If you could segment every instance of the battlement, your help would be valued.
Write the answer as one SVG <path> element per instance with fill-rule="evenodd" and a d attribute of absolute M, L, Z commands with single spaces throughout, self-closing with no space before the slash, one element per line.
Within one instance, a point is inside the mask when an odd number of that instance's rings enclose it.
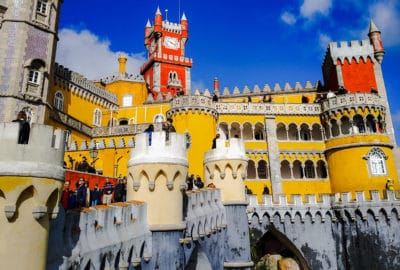
<path fill-rule="evenodd" d="M 151 135 L 151 146 L 149 143 L 149 133 L 144 133 L 138 134 L 136 138 L 136 145 L 135 149 L 131 153 L 131 158 L 128 163 L 128 167 L 138 164 L 151 163 L 160 163 L 188 165 L 186 154 L 186 138 L 184 135 L 176 133 L 170 133 L 168 141 L 166 138 L 166 133 L 163 131 L 159 132 L 153 132 Z"/>
<path fill-rule="evenodd" d="M 221 193 L 219 189 L 200 189 L 202 190 L 187 191 L 186 194 L 188 198 L 187 206 L 186 225 L 186 237 L 191 237 L 191 240 L 196 240 L 200 237 L 213 233 L 227 226 L 225 209 L 221 201 Z"/>
<path fill-rule="evenodd" d="M 226 160 L 235 159 L 239 159 L 248 161 L 246 156 L 244 144 L 242 140 L 237 138 L 232 138 L 228 141 L 224 139 L 220 138 L 216 140 L 216 148 L 209 151 L 205 153 L 204 163 L 221 160 L 228 159 Z"/>
<path fill-rule="evenodd" d="M 82 211 L 75 210 L 71 210 L 66 213 L 64 224 L 54 224 L 51 233 L 49 245 L 54 248 L 49 250 L 49 257 L 69 257 L 62 263 L 68 268 L 75 263 L 76 260 L 82 260 L 81 265 L 87 265 L 89 261 L 99 269 L 103 258 L 98 256 L 100 249 L 103 254 L 112 254 L 115 252 L 121 252 L 123 258 L 127 261 L 130 252 L 132 262 L 149 261 L 152 256 L 152 238 L 146 220 L 146 204 L 132 201 L 125 203 L 117 203 L 106 206 L 102 205 L 83 209 Z"/>
<path fill-rule="evenodd" d="M 168 21 L 167 22 L 166 20 L 162 22 L 162 28 L 165 32 L 166 31 L 174 33 L 178 33 L 180 34 L 182 29 L 181 26 L 181 24 L 175 23 Z"/>
<path fill-rule="evenodd" d="M 62 80 L 57 83 L 63 84 L 67 83 L 66 87 L 70 89 L 79 93 L 83 91 L 87 91 L 92 94 L 106 100 L 115 105 L 119 102 L 116 95 L 106 90 L 95 85 L 93 81 L 89 80 L 80 74 L 76 72 L 70 70 L 59 64 L 55 63 L 55 76 Z M 72 85 L 69 84 L 72 83 Z"/>
<path fill-rule="evenodd" d="M 335 64 L 338 59 L 343 63 L 345 59 L 351 60 L 354 57 L 357 63 L 361 57 L 365 62 L 368 57 L 374 60 L 374 50 L 372 45 L 371 45 L 369 40 L 365 40 L 357 41 L 359 40 L 354 40 L 349 42 L 345 41 L 338 42 L 330 42 L 323 62 L 325 64 L 329 57 Z"/>
<path fill-rule="evenodd" d="M 322 113 L 333 110 L 337 110 L 341 108 L 362 107 L 369 107 L 380 108 L 384 110 L 386 109 L 386 104 L 384 100 L 379 96 L 375 94 L 361 93 L 356 93 L 352 94 L 348 94 L 336 96 L 328 99 L 323 100 L 322 105 Z"/>
<path fill-rule="evenodd" d="M 216 119 L 217 115 L 217 112 L 214 107 L 214 104 L 209 96 L 194 95 L 192 96 L 182 96 L 175 98 L 171 101 L 171 107 L 169 111 L 167 112 L 167 116 L 169 117 L 175 113 L 180 113 L 183 111 L 187 112 L 191 110 L 191 111 L 195 111 L 204 112 L 213 115 Z"/>
<path fill-rule="evenodd" d="M 262 204 L 258 203 L 256 195 L 248 195 L 248 201 L 249 203 L 248 208 L 249 218 L 256 215 L 260 218 L 266 214 L 271 219 L 277 215 L 283 223 L 286 215 L 290 217 L 293 222 L 295 215 L 299 215 L 304 223 L 305 215 L 310 215 L 313 221 L 318 214 L 324 221 L 327 214 L 335 221 L 335 216 L 334 211 L 342 211 L 341 217 L 347 216 L 354 220 L 357 212 L 364 219 L 367 215 L 367 211 L 372 213 L 377 220 L 382 210 L 389 218 L 393 208 L 400 208 L 400 200 L 395 197 L 395 192 L 388 190 L 384 198 L 380 197 L 379 191 L 373 190 L 364 192 L 362 191 L 355 193 L 355 198 L 352 197 L 352 193 L 322 194 L 318 200 L 315 194 L 305 195 L 304 201 L 301 195 L 290 195 L 290 197 L 283 195 L 279 195 L 277 202 L 273 201 L 272 195 L 262 195 Z M 366 199 L 367 192 L 371 199 Z M 400 213 L 397 213 L 397 214 L 400 219 Z"/>
<path fill-rule="evenodd" d="M 38 124 L 32 124 L 31 126 L 28 144 L 18 144 L 19 127 L 19 123 L 0 123 L 0 155 L 0 175 L 25 175 L 58 179 L 64 179 L 63 161 L 64 149 L 64 133 L 60 130 L 55 130 L 50 126 Z"/>

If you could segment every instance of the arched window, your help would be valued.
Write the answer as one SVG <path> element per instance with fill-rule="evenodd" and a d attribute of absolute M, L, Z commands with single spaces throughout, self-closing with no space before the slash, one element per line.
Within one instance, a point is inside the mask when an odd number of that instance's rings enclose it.
<path fill-rule="evenodd" d="M 353 133 L 357 134 L 358 133 L 365 133 L 365 127 L 363 119 L 361 115 L 355 115 L 353 118 Z"/>
<path fill-rule="evenodd" d="M 319 160 L 317 163 L 317 177 L 320 178 L 327 178 L 327 174 L 326 165 L 324 161 L 323 160 Z"/>
<path fill-rule="evenodd" d="M 237 123 L 232 123 L 231 126 L 230 137 L 233 138 L 241 138 L 241 132 L 240 125 Z"/>
<path fill-rule="evenodd" d="M 154 123 L 161 123 L 165 121 L 164 118 L 164 116 L 160 114 L 159 114 L 155 116 L 153 122 Z"/>
<path fill-rule="evenodd" d="M 255 162 L 253 160 L 249 160 L 248 164 L 247 173 L 247 178 L 250 179 L 256 179 L 256 175 Z"/>
<path fill-rule="evenodd" d="M 300 129 L 300 134 L 301 140 L 307 141 L 311 140 L 311 135 L 309 127 L 307 124 L 301 124 Z"/>
<path fill-rule="evenodd" d="M 302 179 L 303 177 L 303 171 L 302 166 L 300 161 L 297 160 L 293 162 L 293 178 L 298 179 Z"/>
<path fill-rule="evenodd" d="M 376 133 L 377 129 L 376 128 L 375 119 L 373 115 L 369 114 L 366 118 L 366 120 L 367 132 L 372 133 Z"/>
<path fill-rule="evenodd" d="M 326 139 L 330 139 L 331 135 L 329 124 L 326 122 L 324 122 L 323 125 L 325 132 L 325 137 Z"/>
<path fill-rule="evenodd" d="M 289 140 L 298 140 L 298 132 L 297 125 L 295 124 L 290 124 L 288 130 Z"/>
<path fill-rule="evenodd" d="M 305 163 L 305 174 L 306 178 L 315 178 L 315 172 L 314 163 L 312 161 L 308 160 Z"/>
<path fill-rule="evenodd" d="M 102 114 L 100 109 L 96 108 L 93 113 L 93 125 L 98 126 L 98 127 L 101 126 L 102 118 Z"/>
<path fill-rule="evenodd" d="M 219 125 L 219 132 L 221 133 L 222 131 L 223 134 L 220 134 L 221 136 L 222 138 L 226 139 L 230 138 L 228 136 L 229 132 L 228 131 L 228 124 L 224 122 L 221 122 Z M 222 137 L 222 135 L 224 134 L 225 136 L 226 137 Z"/>
<path fill-rule="evenodd" d="M 347 116 L 343 116 L 341 119 L 341 130 L 342 134 L 347 135 L 345 134 L 350 134 L 351 130 L 351 125 L 348 117 Z"/>
<path fill-rule="evenodd" d="M 127 125 L 129 124 L 129 120 L 125 118 L 119 120 L 119 124 L 120 126 Z"/>
<path fill-rule="evenodd" d="M 281 176 L 284 179 L 289 179 L 291 178 L 291 174 L 290 163 L 286 160 L 284 160 L 282 161 L 281 162 L 280 168 Z"/>
<path fill-rule="evenodd" d="M 312 135 L 312 139 L 315 141 L 318 141 L 322 140 L 322 135 L 321 126 L 318 124 L 313 124 L 312 127 L 312 132 L 311 130 Z"/>
<path fill-rule="evenodd" d="M 129 94 L 125 95 L 122 98 L 122 107 L 129 107 L 133 105 L 133 96 Z"/>
<path fill-rule="evenodd" d="M 265 160 L 260 160 L 258 163 L 257 172 L 259 180 L 260 179 L 266 179 L 268 178 L 268 174 L 267 163 Z"/>
<path fill-rule="evenodd" d="M 339 136 L 340 132 L 339 134 L 339 127 L 336 120 L 334 119 L 332 119 L 331 122 L 331 131 L 332 137 L 336 137 Z"/>
<path fill-rule="evenodd" d="M 45 68 L 45 64 L 42 60 L 38 59 L 34 59 L 36 60 L 33 60 L 28 68 L 28 83 L 30 83 L 36 85 L 40 85 L 42 80 L 44 68 Z"/>
<path fill-rule="evenodd" d="M 386 159 L 388 158 L 385 154 L 380 148 L 374 147 L 368 153 L 368 154 L 363 158 L 367 160 L 370 174 L 374 176 L 382 175 L 386 175 L 387 174 L 386 163 Z"/>
<path fill-rule="evenodd" d="M 64 102 L 64 98 L 63 94 L 59 91 L 58 90 L 55 94 L 54 99 L 54 106 L 57 110 L 62 111 L 63 111 Z"/>
<path fill-rule="evenodd" d="M 285 124 L 281 123 L 280 122 L 277 126 L 276 132 L 277 134 L 277 139 L 280 140 L 287 140 L 287 135 L 286 128 Z"/>
<path fill-rule="evenodd" d="M 264 140 L 265 137 L 264 134 L 265 133 L 263 124 L 259 123 L 256 123 L 254 131 L 254 134 L 255 140 Z"/>
<path fill-rule="evenodd" d="M 253 140 L 253 133 L 252 126 L 251 124 L 246 122 L 246 123 L 243 124 L 243 139 L 246 140 Z"/>

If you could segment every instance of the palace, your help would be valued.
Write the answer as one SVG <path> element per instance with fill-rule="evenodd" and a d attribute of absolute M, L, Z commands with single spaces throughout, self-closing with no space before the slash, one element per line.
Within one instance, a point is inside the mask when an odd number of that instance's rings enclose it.
<path fill-rule="evenodd" d="M 165 265 L 167 269 L 189 269 L 194 256 L 214 269 L 247 269 L 251 267 L 248 226 L 260 232 L 258 252 L 269 250 L 265 236 L 271 234 L 280 241 L 293 241 L 290 245 L 282 245 L 303 269 L 340 269 L 344 265 L 353 265 L 358 254 L 349 252 L 350 258 L 337 256 L 334 246 L 349 235 L 339 230 L 349 222 L 371 220 L 380 228 L 387 228 L 377 220 L 392 218 L 387 230 L 395 234 L 393 241 L 388 238 L 381 239 L 389 249 L 399 243 L 399 202 L 394 192 L 385 190 L 386 181 L 393 178 L 395 190 L 399 189 L 400 154 L 397 146 L 381 66 L 385 53 L 379 28 L 371 21 L 367 40 L 328 44 L 322 67 L 323 81 L 279 85 L 279 84 L 220 90 L 218 78 L 214 78 L 213 89 L 191 89 L 192 59 L 185 55 L 189 34 L 189 22 L 184 13 L 178 23 L 164 20 L 159 8 L 144 27 L 144 42 L 148 58 L 140 70 L 140 74 L 131 74 L 126 68 L 127 57 L 122 53 L 117 60 L 120 69 L 108 77 L 92 81 L 54 61 L 61 1 L 34 0 L 36 8 L 13 1 L 0 0 L 0 144 L 4 150 L 0 155 L 0 211 L 5 210 L 0 225 L 10 235 L 16 227 L 26 236 L 34 230 L 42 232 L 34 239 L 28 237 L 13 248 L 0 247 L 0 258 L 8 258 L 19 254 L 20 246 L 33 247 L 40 241 L 41 256 L 48 259 L 32 259 L 36 269 L 106 269 L 113 266 L 123 269 L 157 269 L 155 265 Z M 63 178 L 62 161 L 72 177 L 83 157 L 87 158 L 97 174 L 109 177 L 128 177 L 128 203 L 87 209 L 81 212 L 65 213 L 58 207 Z M 13 121 L 20 110 L 25 112 L 32 127 L 28 145 L 17 145 L 16 140 L 18 129 Z M 200 175 L 206 184 L 213 183 L 217 188 L 181 195 L 188 174 Z M 317 231 L 321 237 L 334 226 L 337 233 L 327 236 L 330 247 L 323 246 L 315 239 L 304 239 L 288 232 L 302 231 L 311 236 L 311 230 Z M 172 119 L 176 132 L 167 139 L 162 127 L 167 118 Z M 143 131 L 153 124 L 152 144 L 148 144 L 148 134 Z M 213 150 L 212 143 L 217 134 L 221 134 Z M 31 213 L 34 218 L 27 223 L 24 216 Z M 9 263 L 9 268 L 18 267 L 20 261 Z M 321 252 L 310 254 L 304 246 Z M 7 243 L 7 235 L 2 234 L 0 240 Z M 136 233 L 123 238 L 128 231 Z M 391 263 L 379 261 L 382 267 Z M 354 264 L 357 269 L 363 269 L 361 264 Z M 372 243 L 364 239 L 365 247 Z M 379 254 L 389 254 L 383 248 Z M 58 247 L 66 243 L 64 250 Z M 245 186 L 249 191 L 245 197 Z"/>

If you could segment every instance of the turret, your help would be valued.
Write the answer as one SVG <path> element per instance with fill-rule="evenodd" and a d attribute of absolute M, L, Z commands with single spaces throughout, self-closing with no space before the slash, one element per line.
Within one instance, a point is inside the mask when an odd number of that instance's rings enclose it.
<path fill-rule="evenodd" d="M 244 181 L 246 177 L 248 159 L 245 154 L 244 144 L 242 140 L 234 138 L 227 141 L 224 138 L 216 139 L 216 148 L 205 153 L 204 161 L 204 177 L 206 186 L 211 183 L 221 190 L 221 200 L 226 209 L 227 229 L 226 249 L 224 255 L 224 268 L 249 269 L 253 266 L 250 255 L 250 249 L 248 223 L 246 211 L 247 205 Z"/>
<path fill-rule="evenodd" d="M 152 31 L 152 27 L 151 26 L 150 20 L 148 19 L 145 27 L 144 42 L 144 44 L 147 50 L 149 50 L 150 41 L 149 38 Z"/>
<path fill-rule="evenodd" d="M 183 43 L 186 43 L 186 39 L 187 40 L 189 35 L 188 34 L 188 24 L 187 19 L 185 14 L 184 12 L 181 18 L 180 25 L 181 23 L 181 34 Z"/>
<path fill-rule="evenodd" d="M 56 218 L 59 210 L 60 193 L 64 178 L 63 160 L 64 150 L 64 136 L 60 129 L 53 132 L 52 127 L 36 124 L 31 126 L 28 144 L 18 144 L 19 128 L 19 123 L 0 123 L 0 208 L 1 212 L 0 225 L 1 229 L 0 234 L 0 258 L 3 269 L 45 269 L 49 231 L 49 219 Z"/>
<path fill-rule="evenodd" d="M 373 47 L 374 51 L 374 55 L 377 61 L 381 64 L 385 53 L 381 36 L 381 33 L 372 20 L 370 22 L 370 26 L 368 35 L 370 40 L 370 42 Z"/>
<path fill-rule="evenodd" d="M 156 12 L 154 19 L 154 31 L 157 38 L 161 36 L 162 34 L 162 15 L 158 6 Z"/>
<path fill-rule="evenodd" d="M 167 140 L 165 132 L 155 132 L 151 134 L 151 140 L 147 133 L 138 134 L 136 142 L 136 146 L 131 153 L 131 158 L 128 163 L 129 179 L 128 177 L 127 199 L 132 200 L 145 201 L 148 206 L 148 223 L 151 230 L 165 229 L 169 230 L 174 229 L 180 229 L 184 228 L 182 212 L 183 206 L 183 197 L 182 192 L 186 187 L 185 183 L 186 179 L 188 163 L 186 156 L 186 143 L 185 138 L 182 134 L 170 133 Z"/>

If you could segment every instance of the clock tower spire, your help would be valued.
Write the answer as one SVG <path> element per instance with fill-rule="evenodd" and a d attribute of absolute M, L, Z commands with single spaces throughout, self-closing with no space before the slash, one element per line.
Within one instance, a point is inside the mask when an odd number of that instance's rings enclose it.
<path fill-rule="evenodd" d="M 185 57 L 185 46 L 188 39 L 188 23 L 185 13 L 178 24 L 164 19 L 158 7 L 154 19 L 154 26 L 148 21 L 145 27 L 144 45 L 148 53 L 148 59 L 141 68 L 141 74 L 146 82 L 150 90 L 153 94 L 154 98 L 158 98 L 158 95 L 162 95 L 163 100 L 169 94 L 174 97 L 177 93 L 189 94 L 191 90 L 191 79 L 190 70 L 192 66 L 192 59 Z"/>

